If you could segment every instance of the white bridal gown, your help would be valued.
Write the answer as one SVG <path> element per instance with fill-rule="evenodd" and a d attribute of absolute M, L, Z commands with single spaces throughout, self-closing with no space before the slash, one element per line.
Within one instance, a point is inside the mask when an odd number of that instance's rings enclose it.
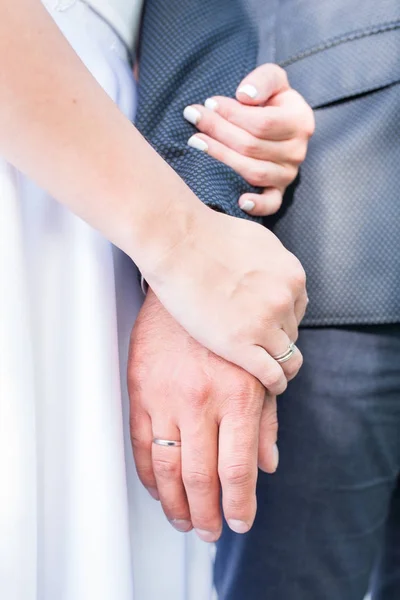
<path fill-rule="evenodd" d="M 211 600 L 211 576 L 209 548 L 192 534 L 186 536 L 174 531 L 163 516 L 160 505 L 151 499 L 138 481 L 132 461 L 128 429 L 128 399 L 124 384 L 129 333 L 142 300 L 135 267 L 125 255 L 0 158 L 0 302 L 1 306 L 0 365 L 0 599 L 6 600 Z M 134 117 L 136 93 L 126 46 L 131 43 L 140 10 L 139 0 L 93 1 L 94 11 L 84 2 L 46 0 L 47 8 L 83 61 L 127 116 Z"/>

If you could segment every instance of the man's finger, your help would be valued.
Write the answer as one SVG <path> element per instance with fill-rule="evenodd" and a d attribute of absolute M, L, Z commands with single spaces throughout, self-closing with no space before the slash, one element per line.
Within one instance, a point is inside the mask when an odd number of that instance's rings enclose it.
<path fill-rule="evenodd" d="M 230 528 L 237 533 L 246 533 L 252 526 L 256 512 L 256 490 L 258 455 L 258 447 L 261 407 L 259 411 L 254 410 L 253 414 L 248 414 L 239 416 L 237 411 L 224 416 L 220 424 L 219 443 L 219 459 L 218 470 L 221 483 L 224 514 Z"/>
<path fill-rule="evenodd" d="M 218 430 L 217 423 L 206 415 L 192 413 L 192 420 L 179 423 L 182 437 L 182 476 L 189 504 L 191 520 L 197 534 L 205 542 L 215 542 L 220 536 L 222 528 L 222 521 L 220 505 L 220 487 L 217 468 L 218 444 Z"/>
<path fill-rule="evenodd" d="M 261 470 L 267 473 L 274 473 L 278 467 L 279 459 L 279 453 L 277 445 L 278 424 L 277 413 L 277 397 L 266 394 L 262 411 L 260 423 L 259 445 L 258 456 L 258 465 Z"/>
<path fill-rule="evenodd" d="M 192 529 L 189 506 L 182 480 L 181 461 L 181 447 L 168 446 L 164 446 L 152 443 L 152 454 L 153 468 L 157 483 L 157 487 L 164 512 L 171 524 L 180 532 L 186 532 Z M 180 441 L 180 433 L 178 428 L 172 423 L 168 424 L 161 419 L 157 419 L 152 421 L 153 431 L 153 438 L 174 441 Z"/>
<path fill-rule="evenodd" d="M 287 74 L 282 68 L 275 64 L 269 64 L 267 63 L 257 68 L 244 78 L 237 88 L 236 97 L 241 102 L 253 106 L 266 104 L 271 97 L 279 93 L 289 89 Z"/>
<path fill-rule="evenodd" d="M 139 406 L 135 404 L 131 409 L 130 422 L 130 431 L 132 448 L 137 471 L 140 480 L 155 500 L 159 500 L 159 496 L 155 476 L 153 471 L 152 456 L 152 430 L 150 417 L 144 412 L 139 409 Z"/>

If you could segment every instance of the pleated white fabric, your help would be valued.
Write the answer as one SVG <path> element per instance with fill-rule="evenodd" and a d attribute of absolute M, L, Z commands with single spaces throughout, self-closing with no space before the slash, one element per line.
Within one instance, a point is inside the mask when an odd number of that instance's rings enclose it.
<path fill-rule="evenodd" d="M 159 505 L 150 498 L 137 479 L 131 455 L 128 426 L 128 405 L 125 377 L 129 333 L 142 301 L 135 265 L 127 257 L 0 158 L 0 293 L 1 315 L 0 348 L 0 597 L 6 600 L 207 600 L 211 599 L 211 565 L 209 548 L 194 536 L 178 534 L 167 523 Z M 49 9 L 64 34 L 100 83 L 130 118 L 134 117 L 136 92 L 125 46 L 112 30 L 84 2 L 65 2 L 62 11 Z"/>

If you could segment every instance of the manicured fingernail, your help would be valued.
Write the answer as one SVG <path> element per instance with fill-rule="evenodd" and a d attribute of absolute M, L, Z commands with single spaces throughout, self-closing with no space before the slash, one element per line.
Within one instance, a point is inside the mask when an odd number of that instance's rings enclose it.
<path fill-rule="evenodd" d="M 218 538 L 218 534 L 208 531 L 199 529 L 195 529 L 196 532 L 199 538 L 204 541 L 210 543 L 215 542 Z"/>
<path fill-rule="evenodd" d="M 196 149 L 205 152 L 209 151 L 208 150 L 208 146 L 206 142 L 200 138 L 195 135 L 193 135 L 187 142 L 189 146 Z"/>
<path fill-rule="evenodd" d="M 191 106 L 186 106 L 183 112 L 183 114 L 184 118 L 189 122 L 194 125 L 197 125 L 200 120 L 202 115 L 201 114 L 198 110 Z"/>
<path fill-rule="evenodd" d="M 191 521 L 187 520 L 178 519 L 174 519 L 170 521 L 172 526 L 180 532 L 187 532 L 191 530 L 192 529 L 192 525 Z"/>
<path fill-rule="evenodd" d="M 213 111 L 216 111 L 218 108 L 218 103 L 215 99 L 211 98 L 207 98 L 204 104 L 204 106 L 207 108 Z"/>
<path fill-rule="evenodd" d="M 252 201 L 248 199 L 247 199 L 240 202 L 239 203 L 240 208 L 244 211 L 247 212 L 249 212 L 255 208 L 255 203 Z"/>
<path fill-rule="evenodd" d="M 277 444 L 274 444 L 273 448 L 273 452 L 275 461 L 275 471 L 278 467 L 279 463 L 279 450 Z"/>
<path fill-rule="evenodd" d="M 228 524 L 231 529 L 235 532 L 239 534 L 243 534 L 249 531 L 250 528 L 248 524 L 243 521 L 234 519 L 230 519 L 232 520 L 228 520 Z"/>
<path fill-rule="evenodd" d="M 253 99 L 255 99 L 258 94 L 258 91 L 255 86 L 254 86 L 250 84 L 245 84 L 236 91 L 239 93 L 241 93 L 246 95 Z"/>
<path fill-rule="evenodd" d="M 158 490 L 155 488 L 148 488 L 147 487 L 148 491 L 152 497 L 154 499 L 158 501 L 160 500 L 160 495 L 159 497 Z"/>

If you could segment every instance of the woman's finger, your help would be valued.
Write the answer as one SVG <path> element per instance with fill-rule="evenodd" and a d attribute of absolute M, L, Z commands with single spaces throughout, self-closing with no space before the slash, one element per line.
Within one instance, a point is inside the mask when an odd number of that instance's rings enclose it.
<path fill-rule="evenodd" d="M 265 107 L 249 106 L 244 105 L 233 99 L 221 96 L 217 96 L 206 100 L 205 106 L 217 113 L 229 122 L 250 133 L 259 139 L 281 141 L 291 139 L 300 133 L 303 133 L 303 125 L 302 120 L 299 116 L 299 111 L 297 106 L 293 107 L 287 105 L 283 106 L 269 106 Z"/>
<path fill-rule="evenodd" d="M 220 487 L 218 475 L 218 430 L 217 423 L 206 415 L 204 413 L 193 414 L 191 419 L 184 422 L 179 423 L 182 437 L 182 476 L 190 509 L 191 521 L 199 537 L 205 542 L 215 542 L 220 536 L 222 528 L 222 519 L 220 505 Z"/>
<path fill-rule="evenodd" d="M 192 526 L 189 507 L 182 479 L 181 460 L 181 447 L 158 445 L 160 444 L 152 443 L 152 456 L 153 468 L 157 484 L 157 488 L 165 515 L 173 526 L 180 532 L 186 532 L 191 530 Z M 168 424 L 163 419 L 152 421 L 153 433 L 153 438 L 158 439 L 176 441 L 180 441 L 180 433 L 178 427 L 172 423 Z"/>
<path fill-rule="evenodd" d="M 297 168 L 290 166 L 283 166 L 272 162 L 259 160 L 244 156 L 204 134 L 196 134 L 188 140 L 188 145 L 196 149 L 207 153 L 230 167 L 243 177 L 249 184 L 259 187 L 287 187 L 294 180 L 297 175 Z"/>
<path fill-rule="evenodd" d="M 254 216 L 269 216 L 275 214 L 281 208 L 283 197 L 283 193 L 280 189 L 274 188 L 265 188 L 260 194 L 250 193 L 243 194 L 239 199 L 239 205 L 242 210 L 247 213 Z"/>
<path fill-rule="evenodd" d="M 185 108 L 183 115 L 190 122 L 196 126 L 198 130 L 235 151 L 244 156 L 261 160 L 274 162 L 282 165 L 291 164 L 297 166 L 303 162 L 305 158 L 307 147 L 307 141 L 305 137 L 282 141 L 267 140 L 259 138 L 244 130 L 236 125 L 231 123 L 221 115 L 207 108 L 200 105 L 194 105 Z"/>
<path fill-rule="evenodd" d="M 268 332 L 268 341 L 266 349 L 270 356 L 275 359 L 285 354 L 290 348 L 291 344 L 297 340 L 297 324 L 294 316 L 286 319 L 282 329 L 278 329 Z M 303 361 L 300 351 L 296 348 L 294 353 L 289 360 L 279 363 L 285 376 L 287 381 L 293 379 L 300 369 L 302 365 Z M 287 332 L 291 334 L 289 336 Z"/>
<path fill-rule="evenodd" d="M 256 68 L 244 78 L 237 88 L 236 97 L 242 102 L 253 106 L 266 104 L 271 97 L 276 95 L 289 89 L 289 85 L 286 72 L 276 64 L 266 63 Z"/>

